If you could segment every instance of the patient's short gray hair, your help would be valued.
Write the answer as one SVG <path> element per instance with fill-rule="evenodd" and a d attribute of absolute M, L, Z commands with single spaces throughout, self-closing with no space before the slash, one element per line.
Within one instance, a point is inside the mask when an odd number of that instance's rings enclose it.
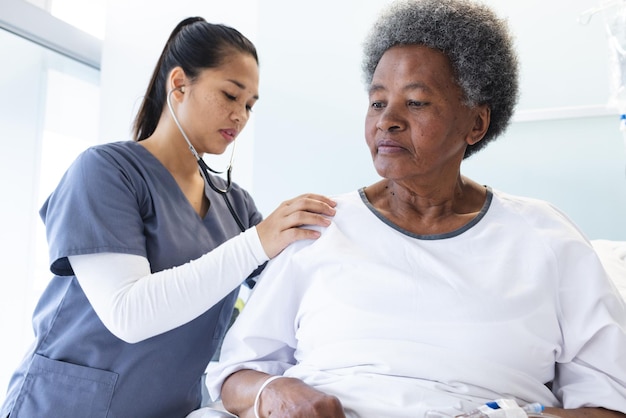
<path fill-rule="evenodd" d="M 505 20 L 500 18 L 488 7 L 479 3 L 467 0 L 399 0 L 389 5 L 378 18 L 364 42 L 364 56 L 362 65 L 365 81 L 369 86 L 377 65 L 385 51 L 396 45 L 423 45 L 443 52 L 449 59 L 456 75 L 457 81 L 464 94 L 468 105 L 487 104 L 491 110 L 491 123 L 484 139 L 466 149 L 465 158 L 481 149 L 505 130 L 512 116 L 518 97 L 518 60 L 514 50 L 513 41 Z"/>

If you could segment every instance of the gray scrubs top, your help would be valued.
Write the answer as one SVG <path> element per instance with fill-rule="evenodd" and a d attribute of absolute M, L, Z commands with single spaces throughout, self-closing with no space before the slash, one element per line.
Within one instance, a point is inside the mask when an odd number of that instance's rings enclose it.
<path fill-rule="evenodd" d="M 207 215 L 202 220 L 191 206 L 171 175 L 160 162 L 141 145 L 130 140 L 92 147 L 81 154 L 69 169 L 41 209 L 40 214 L 46 226 L 53 277 L 38 303 L 33 316 L 33 325 L 36 339 L 30 351 L 11 379 L 7 396 L 0 417 L 61 417 L 66 418 L 113 417 L 183 417 L 201 405 L 201 376 L 212 357 L 229 323 L 237 293 L 237 289 L 204 314 L 185 325 L 135 344 L 129 344 L 115 337 L 102 324 L 83 293 L 67 259 L 71 255 L 111 252 L 133 254 L 147 257 L 154 272 L 180 265 L 199 257 L 241 232 L 221 196 L 206 186 L 206 193 L 211 203 Z M 229 199 L 246 228 L 257 224 L 262 218 L 248 193 L 234 184 Z M 214 177 L 214 182 L 224 188 L 224 180 Z"/>

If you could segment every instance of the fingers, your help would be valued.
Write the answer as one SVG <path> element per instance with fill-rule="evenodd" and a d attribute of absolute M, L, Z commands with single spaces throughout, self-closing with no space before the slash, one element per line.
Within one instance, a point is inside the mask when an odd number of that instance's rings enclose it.
<path fill-rule="evenodd" d="M 331 222 L 330 218 L 335 215 L 336 202 L 324 196 L 315 194 L 305 194 L 284 202 L 264 220 L 257 225 L 257 231 L 263 247 L 269 258 L 273 258 L 291 243 L 304 239 L 316 239 L 320 236 L 320 232 L 302 226 L 309 226 L 328 227 Z"/>
<path fill-rule="evenodd" d="M 308 194 L 289 200 L 285 201 L 277 208 L 275 212 L 284 216 L 292 216 L 290 224 L 295 226 L 310 225 L 314 225 L 327 226 L 330 222 L 326 222 L 327 218 L 335 215 L 336 211 L 335 209 L 336 203 L 327 197 L 319 195 Z"/>
<path fill-rule="evenodd" d="M 303 210 L 323 214 L 329 216 L 333 216 L 335 213 L 334 207 L 336 206 L 336 202 L 326 196 L 314 194 L 305 194 L 284 202 L 281 206 L 289 207 L 293 210 Z"/>
<path fill-rule="evenodd" d="M 285 215 L 286 226 L 287 224 L 289 228 L 294 227 L 298 227 L 306 225 L 313 225 L 325 227 L 330 225 L 331 222 L 330 217 L 334 216 L 334 211 L 330 214 L 322 214 L 318 212 L 310 212 L 306 210 L 294 210 L 290 213 Z M 331 208 L 333 211 L 335 210 Z"/>

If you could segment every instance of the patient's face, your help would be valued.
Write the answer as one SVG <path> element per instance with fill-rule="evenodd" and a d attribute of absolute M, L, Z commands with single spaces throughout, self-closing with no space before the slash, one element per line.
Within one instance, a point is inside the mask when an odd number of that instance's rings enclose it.
<path fill-rule="evenodd" d="M 369 92 L 369 107 L 367 112 L 365 129 L 367 142 L 377 171 L 383 177 L 395 180 L 409 180 L 416 177 L 431 176 L 435 179 L 446 173 L 458 173 L 474 118 L 469 108 L 464 104 L 462 91 L 457 83 L 449 60 L 443 53 L 421 45 L 395 46 L 385 52 L 375 70 Z"/>

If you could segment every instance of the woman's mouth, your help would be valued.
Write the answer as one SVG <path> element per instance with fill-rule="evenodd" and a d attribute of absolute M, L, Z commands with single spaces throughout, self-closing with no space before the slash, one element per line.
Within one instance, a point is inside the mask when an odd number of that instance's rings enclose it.
<path fill-rule="evenodd" d="M 234 141 L 237 135 L 237 130 L 233 129 L 223 129 L 219 131 L 223 138 L 230 142 Z"/>

